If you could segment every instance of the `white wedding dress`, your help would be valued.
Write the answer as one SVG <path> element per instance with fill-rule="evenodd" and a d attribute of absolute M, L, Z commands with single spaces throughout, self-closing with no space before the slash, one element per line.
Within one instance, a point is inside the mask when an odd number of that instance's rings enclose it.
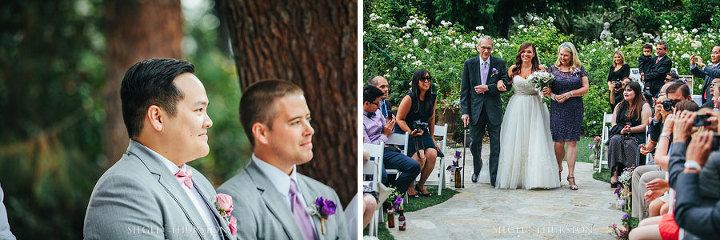
<path fill-rule="evenodd" d="M 546 106 L 541 100 L 540 92 L 533 87 L 527 80 L 516 74 L 513 78 L 514 94 L 510 99 L 505 111 L 500 134 L 500 146 L 499 163 L 496 181 L 496 188 L 509 189 L 523 188 L 528 189 L 542 188 L 546 189 L 560 187 L 558 168 L 549 126 L 549 112 Z"/>

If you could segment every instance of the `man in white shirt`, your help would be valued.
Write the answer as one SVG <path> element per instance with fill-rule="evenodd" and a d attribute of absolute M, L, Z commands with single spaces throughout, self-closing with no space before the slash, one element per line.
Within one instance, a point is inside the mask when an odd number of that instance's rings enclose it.
<path fill-rule="evenodd" d="M 333 189 L 317 181 L 297 172 L 296 166 L 310 161 L 313 157 L 312 146 L 312 138 L 314 131 L 310 123 L 311 117 L 303 92 L 299 87 L 289 81 L 269 80 L 255 83 L 247 88 L 240 101 L 240 119 L 244 129 L 253 147 L 253 152 L 250 163 L 237 175 L 220 186 L 217 191 L 232 196 L 236 204 L 232 214 L 238 219 L 238 236 L 242 239 L 348 239 L 348 235 L 343 210 L 338 197 Z M 334 201 L 334 214 L 313 214 L 311 210 L 321 203 L 328 203 L 320 199 Z"/>
<path fill-rule="evenodd" d="M 135 64 L 126 73 L 121 84 L 121 94 L 123 118 L 130 138 L 128 149 L 121 159 L 104 173 L 94 187 L 86 213 L 83 232 L 85 239 L 236 239 L 230 232 L 228 224 L 215 208 L 216 192 L 208 180 L 196 170 L 186 164 L 209 153 L 207 129 L 213 125 L 206 111 L 209 101 L 202 83 L 194 74 L 194 66 L 187 61 L 171 59 L 150 59 Z"/>

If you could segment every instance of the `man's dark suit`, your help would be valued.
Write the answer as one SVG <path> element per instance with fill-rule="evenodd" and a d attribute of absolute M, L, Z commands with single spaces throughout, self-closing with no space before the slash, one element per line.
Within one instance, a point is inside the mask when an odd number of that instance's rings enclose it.
<path fill-rule="evenodd" d="M 713 70 L 713 66 L 708 65 L 701 69 L 699 66 L 690 69 L 691 73 L 696 77 L 704 78 L 703 88 L 701 93 L 702 95 L 702 104 L 706 103 L 707 100 L 712 98 L 712 94 L 710 91 L 710 86 L 714 78 L 720 77 L 720 67 L 716 67 Z"/>
<path fill-rule="evenodd" d="M 666 55 L 661 58 L 659 62 L 656 63 L 658 56 L 652 58 L 652 62 L 653 64 L 647 72 L 645 72 L 645 89 L 649 89 L 651 94 L 656 97 L 658 96 L 658 93 L 664 84 L 667 75 L 670 71 L 672 66 L 672 60 Z"/>
<path fill-rule="evenodd" d="M 497 173 L 500 147 L 499 137 L 503 114 L 502 109 L 502 101 L 500 97 L 500 92 L 497 87 L 497 82 L 502 79 L 508 91 L 513 87 L 509 84 L 505 62 L 501 59 L 490 56 L 486 84 L 489 90 L 479 95 L 474 89 L 475 86 L 482 84 L 481 75 L 480 57 L 476 56 L 465 61 L 462 77 L 461 88 L 461 95 L 460 100 L 462 113 L 470 115 L 469 126 L 470 124 L 471 143 L 470 147 L 473 158 L 474 170 L 474 174 L 478 174 L 482 167 L 481 153 L 482 143 L 486 126 L 490 140 L 490 154 L 489 161 L 491 184 L 494 186 Z"/>

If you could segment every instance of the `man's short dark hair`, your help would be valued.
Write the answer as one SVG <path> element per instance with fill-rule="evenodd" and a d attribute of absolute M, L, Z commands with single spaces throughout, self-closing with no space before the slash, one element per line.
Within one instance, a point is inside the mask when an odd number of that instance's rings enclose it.
<path fill-rule="evenodd" d="M 176 104 L 184 97 L 183 93 L 174 85 L 174 79 L 178 76 L 184 73 L 194 73 L 194 65 L 184 60 L 168 59 L 149 59 L 137 63 L 128 69 L 122 81 L 120 92 L 123 118 L 129 137 L 133 138 L 138 136 L 143 127 L 143 121 L 146 116 L 148 108 L 154 104 L 165 110 L 170 116 L 174 116 L 176 111 Z"/>
<path fill-rule="evenodd" d="M 243 93 L 240 101 L 239 112 L 240 121 L 246 134 L 251 143 L 254 147 L 254 138 L 252 130 L 253 124 L 260 122 L 272 129 L 272 120 L 275 115 L 276 111 L 274 103 L 278 99 L 292 94 L 303 95 L 303 90 L 298 86 L 292 82 L 280 80 L 264 80 L 251 84 Z"/>
<path fill-rule="evenodd" d="M 667 43 L 663 41 L 660 41 L 655 44 L 657 45 L 663 45 L 664 50 L 668 50 L 668 45 Z"/>
<path fill-rule="evenodd" d="M 377 75 L 372 77 L 368 80 L 368 84 L 373 86 L 377 86 L 378 84 L 378 79 L 380 78 L 384 78 L 383 76 Z"/>
<path fill-rule="evenodd" d="M 690 91 L 688 87 L 688 86 L 681 82 L 674 82 L 669 85 L 666 90 L 666 94 L 674 93 L 679 90 L 680 92 L 681 90 L 681 94 L 684 99 L 688 98 L 690 95 Z"/>
<path fill-rule="evenodd" d="M 679 78 L 680 78 L 678 74 L 674 72 L 670 72 L 666 75 L 669 75 L 671 78 L 671 80 L 679 80 Z"/>
<path fill-rule="evenodd" d="M 384 94 L 380 89 L 374 86 L 370 85 L 366 85 L 363 89 L 363 103 L 368 102 L 372 103 L 378 98 L 382 97 Z"/>
<path fill-rule="evenodd" d="M 644 44 L 642 47 L 642 49 L 653 49 L 653 46 L 650 44 Z"/>

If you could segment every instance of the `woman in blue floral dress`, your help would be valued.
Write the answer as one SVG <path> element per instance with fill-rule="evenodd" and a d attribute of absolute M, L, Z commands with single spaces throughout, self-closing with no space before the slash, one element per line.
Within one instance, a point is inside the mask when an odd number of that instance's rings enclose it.
<path fill-rule="evenodd" d="M 589 91 L 589 81 L 585 69 L 580 62 L 578 56 L 576 49 L 572 43 L 566 42 L 559 46 L 558 51 L 558 57 L 555 64 L 548 68 L 548 72 L 552 73 L 556 77 L 551 88 L 544 88 L 543 93 L 552 99 L 550 106 L 550 127 L 552 138 L 555 143 L 554 147 L 560 173 L 562 172 L 562 160 L 567 156 L 568 173 L 567 180 L 572 190 L 579 189 L 575 182 L 574 171 L 577 154 L 577 143 L 580 138 L 580 130 L 583 119 L 583 103 L 582 96 Z"/>

